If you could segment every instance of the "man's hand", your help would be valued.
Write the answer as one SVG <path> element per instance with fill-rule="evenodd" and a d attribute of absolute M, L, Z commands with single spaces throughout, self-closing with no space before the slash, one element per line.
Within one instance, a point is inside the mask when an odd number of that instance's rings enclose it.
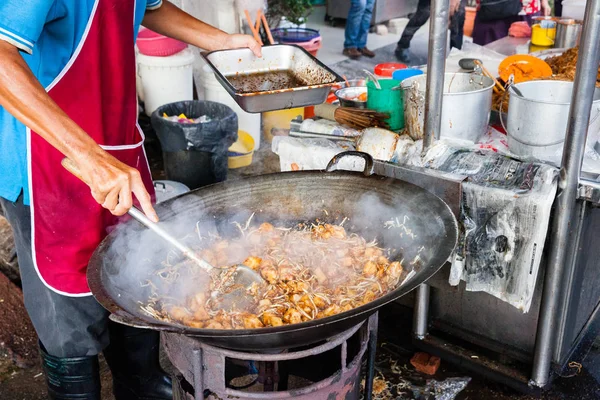
<path fill-rule="evenodd" d="M 252 36 L 237 34 L 228 34 L 191 16 L 168 1 L 163 1 L 162 6 L 155 10 L 146 12 L 143 22 L 144 26 L 156 32 L 176 39 L 209 51 L 225 49 L 244 48 L 249 48 L 257 57 L 261 57 L 261 47 Z"/>
<path fill-rule="evenodd" d="M 232 34 L 227 36 L 225 42 L 222 47 L 222 49 L 227 49 L 248 48 L 258 57 L 262 57 L 261 47 L 257 41 L 253 37 L 249 35 L 236 34 Z"/>
<path fill-rule="evenodd" d="M 76 161 L 82 180 L 90 187 L 92 195 L 96 201 L 114 215 L 121 216 L 128 212 L 133 205 L 132 192 L 138 200 L 144 213 L 154 222 L 158 222 L 158 217 L 151 203 L 151 199 L 137 170 L 123 163 L 100 148 L 91 155 L 82 157 Z"/>
<path fill-rule="evenodd" d="M 449 7 L 449 16 L 452 17 L 458 10 L 460 6 L 461 0 L 450 0 Z"/>
<path fill-rule="evenodd" d="M 542 0 L 541 5 L 542 15 L 546 16 L 550 16 L 552 11 L 550 6 L 548 0 Z"/>

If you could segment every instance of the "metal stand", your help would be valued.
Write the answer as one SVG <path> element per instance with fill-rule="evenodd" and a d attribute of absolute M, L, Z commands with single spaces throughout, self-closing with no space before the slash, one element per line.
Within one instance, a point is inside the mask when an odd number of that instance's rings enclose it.
<path fill-rule="evenodd" d="M 573 96 L 560 174 L 559 189 L 552 225 L 549 258 L 545 273 L 540 313 L 537 323 L 537 334 L 531 376 L 528 383 L 535 388 L 545 388 L 551 381 L 551 371 L 553 363 L 560 363 L 572 343 L 566 339 L 566 330 L 576 268 L 575 258 L 586 208 L 586 202 L 600 204 L 600 184 L 581 178 L 581 169 L 600 56 L 600 0 L 591 0 L 587 3 L 574 87 Z M 448 0 L 432 0 L 432 15 L 430 29 L 423 153 L 428 150 L 440 132 L 444 74 L 447 42 Z M 440 353 L 449 349 L 444 342 L 428 335 L 428 324 L 430 293 L 429 286 L 423 284 L 417 291 L 414 310 L 413 334 L 422 347 L 436 348 Z M 508 367 L 503 370 L 498 370 L 489 365 L 480 365 L 491 371 L 523 382 L 523 377 L 518 376 Z M 599 312 L 593 311 L 586 326 L 596 326 Z M 575 346 L 586 340 L 577 337 Z M 458 348 L 452 354 L 460 354 L 462 348 Z"/>
<path fill-rule="evenodd" d="M 579 201 L 580 176 L 600 57 L 600 43 L 597 38 L 600 33 L 600 0 L 591 0 L 587 4 L 575 79 L 568 125 L 559 180 L 559 191 L 554 214 L 550 255 L 546 274 L 536 342 L 531 384 L 540 387 L 545 387 L 550 381 L 550 372 L 552 361 L 560 359 L 561 347 L 557 340 L 557 334 L 563 330 L 562 324 L 565 320 L 567 286 L 570 281 L 567 277 L 574 273 L 567 268 L 574 268 L 574 263 L 568 261 L 572 257 L 577 239 L 577 227 L 574 221 L 576 215 L 582 213 L 583 202 Z"/>
<path fill-rule="evenodd" d="M 377 342 L 378 314 L 374 313 L 369 319 L 342 333 L 328 339 L 322 344 L 296 351 L 290 350 L 275 354 L 255 353 L 247 353 L 219 348 L 202 343 L 199 339 L 175 333 L 162 333 L 162 341 L 170 360 L 179 373 L 175 380 L 174 390 L 176 399 L 198 400 L 204 399 L 208 392 L 217 398 L 236 398 L 241 400 L 262 399 L 287 399 L 308 400 L 320 398 L 347 400 L 358 400 L 360 393 L 361 367 L 366 355 L 365 399 L 370 400 L 372 396 Z M 228 359 L 238 361 L 253 361 L 259 365 L 259 375 L 255 382 L 241 386 L 231 386 L 226 374 Z M 297 365 L 295 375 L 300 371 L 316 371 L 320 378 L 316 381 L 307 378 L 311 375 L 297 375 L 309 381 L 303 387 L 287 388 L 287 377 L 291 374 L 286 370 L 281 373 L 280 365 L 291 361 L 302 364 Z M 332 353 L 340 356 L 334 367 L 339 369 L 332 375 L 324 376 L 318 369 L 323 369 L 322 359 L 314 357 L 330 357 Z M 262 384 L 260 391 L 246 390 L 256 383 Z"/>

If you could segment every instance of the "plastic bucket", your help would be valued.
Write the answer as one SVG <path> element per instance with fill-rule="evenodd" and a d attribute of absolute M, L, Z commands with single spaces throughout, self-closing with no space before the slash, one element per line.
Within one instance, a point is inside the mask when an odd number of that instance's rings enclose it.
<path fill-rule="evenodd" d="M 161 106 L 151 116 L 152 125 L 160 141 L 163 153 L 164 167 L 167 179 L 183 183 L 192 190 L 204 186 L 226 180 L 228 168 L 228 149 L 238 138 L 238 121 L 236 113 L 226 105 L 208 101 L 184 101 Z M 163 118 L 163 112 L 169 116 L 183 114 L 190 118 L 198 118 L 206 114 L 211 120 L 207 122 L 183 124 Z"/>
<path fill-rule="evenodd" d="M 212 101 L 224 104 L 231 108 L 237 114 L 239 127 L 252 136 L 254 142 L 254 146 L 253 150 L 257 150 L 260 146 L 261 140 L 261 113 L 248 113 L 243 110 L 217 80 L 211 68 L 207 64 L 202 70 L 201 79 L 202 91 L 204 94 L 204 99 L 208 101 Z"/>
<path fill-rule="evenodd" d="M 275 111 L 267 112 L 263 113 L 263 133 L 265 138 L 267 142 L 271 142 L 273 138 L 272 131 L 273 128 L 284 129 L 290 129 L 291 121 L 299 116 L 303 117 L 305 112 L 304 108 L 293 108 L 291 109 L 287 109 Z"/>
<path fill-rule="evenodd" d="M 320 35 L 319 37 L 315 38 L 310 41 L 306 42 L 286 42 L 286 44 L 297 45 L 303 48 L 309 52 L 312 55 L 316 57 L 319 49 L 321 48 L 322 44 L 322 39 Z"/>
<path fill-rule="evenodd" d="M 165 57 L 160 57 L 148 56 L 137 53 L 137 72 L 140 79 L 142 94 L 144 100 L 145 112 L 149 117 L 159 107 L 165 104 L 193 99 L 193 71 L 194 55 L 190 49 L 186 49 L 176 54 Z"/>
<path fill-rule="evenodd" d="M 367 84 L 367 108 L 370 109 L 390 114 L 390 118 L 386 120 L 391 130 L 396 131 L 403 129 L 405 125 L 404 119 L 403 102 L 403 90 L 391 90 L 391 89 L 400 85 L 401 81 L 390 79 L 379 80 L 382 89 L 376 89 L 374 82 L 370 81 Z"/>
<path fill-rule="evenodd" d="M 392 79 L 394 71 L 401 70 L 408 68 L 406 64 L 388 62 L 390 63 L 382 63 L 375 66 L 374 71 L 374 75 L 379 79 Z"/>

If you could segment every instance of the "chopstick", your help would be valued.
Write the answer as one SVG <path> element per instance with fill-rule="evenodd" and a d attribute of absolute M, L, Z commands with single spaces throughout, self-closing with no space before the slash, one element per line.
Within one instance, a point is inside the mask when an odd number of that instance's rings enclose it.
<path fill-rule="evenodd" d="M 262 11 L 262 10 L 259 9 L 258 13 L 260 14 L 260 20 L 262 20 L 263 26 L 265 30 L 270 44 L 272 45 L 274 44 L 274 40 L 266 17 Z"/>
<path fill-rule="evenodd" d="M 491 73 L 486 69 L 482 63 L 477 60 L 473 62 L 481 68 L 484 75 L 490 78 L 494 81 L 494 92 L 499 93 L 498 89 L 503 92 L 506 90 Z"/>
<path fill-rule="evenodd" d="M 252 33 L 256 41 L 257 41 L 262 47 L 263 43 L 257 30 L 252 22 L 252 20 L 250 14 L 248 10 L 244 10 L 247 22 Z"/>

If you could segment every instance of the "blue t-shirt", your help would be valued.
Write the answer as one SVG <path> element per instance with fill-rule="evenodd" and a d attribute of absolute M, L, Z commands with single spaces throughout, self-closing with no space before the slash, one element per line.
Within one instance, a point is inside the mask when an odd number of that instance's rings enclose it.
<path fill-rule="evenodd" d="M 95 3 L 100 0 L 0 0 L 0 39 L 8 42 L 21 49 L 23 57 L 43 87 L 47 87 L 59 74 L 73 54 L 81 40 Z M 0 197 L 15 202 L 23 190 L 25 204 L 29 204 L 26 127 L 0 106 Z M 136 36 L 146 9 L 156 9 L 162 5 L 162 0 L 136 0 L 135 17 L 132 28 L 132 35 Z"/>

